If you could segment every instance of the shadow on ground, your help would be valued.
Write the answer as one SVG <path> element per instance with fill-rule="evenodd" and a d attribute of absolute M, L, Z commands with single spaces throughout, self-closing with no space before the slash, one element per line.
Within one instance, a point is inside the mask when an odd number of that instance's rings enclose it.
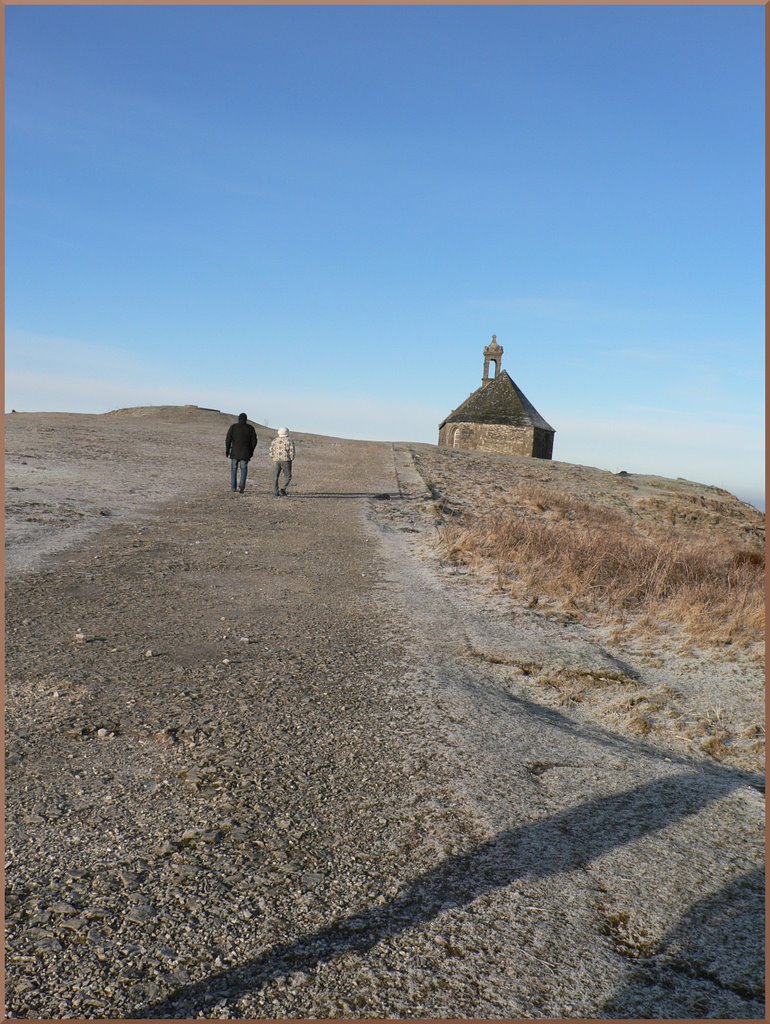
<path fill-rule="evenodd" d="M 450 857 L 406 886 L 396 898 L 362 913 L 338 919 L 325 928 L 292 941 L 275 946 L 261 956 L 236 967 L 215 972 L 203 980 L 180 987 L 164 1000 L 136 1008 L 133 1019 L 181 1016 L 192 1006 L 197 1014 L 204 1013 L 223 998 L 234 1000 L 292 971 L 311 971 L 315 966 L 349 951 L 364 955 L 382 940 L 433 920 L 445 910 L 466 906 L 481 896 L 523 878 L 538 879 L 583 866 L 613 850 L 695 814 L 746 781 L 743 776 L 724 769 L 716 780 L 711 773 L 681 773 L 610 796 L 594 799 L 546 819 L 507 830 L 468 853 Z M 616 1012 L 625 1012 L 622 993 L 617 1000 Z M 690 927 L 686 920 L 678 928 Z"/>
<path fill-rule="evenodd" d="M 375 492 L 333 492 L 290 491 L 285 495 L 280 497 L 291 500 L 325 498 L 341 498 L 352 499 L 369 498 L 377 500 L 401 500 L 401 495 L 397 493 Z M 254 490 L 249 490 L 245 496 L 277 497 L 272 491 Z"/>
<path fill-rule="evenodd" d="M 490 698 L 496 700 L 495 709 L 496 714 L 527 715 L 563 733 L 573 741 L 587 741 L 616 754 L 680 765 L 703 774 L 716 782 L 729 778 L 732 782 L 731 788 L 740 785 L 750 786 L 761 793 L 765 793 L 765 778 L 761 775 L 746 769 L 725 767 L 717 762 L 698 760 L 670 749 L 663 750 L 643 740 L 620 734 L 594 723 L 569 718 L 556 709 L 541 704 L 511 692 L 499 685 L 464 680 L 454 684 L 457 688 L 479 702 L 489 702 Z"/>
<path fill-rule="evenodd" d="M 764 949 L 759 938 L 764 932 L 765 871 L 760 867 L 735 878 L 715 893 L 697 903 L 664 938 L 650 956 L 640 958 L 631 970 L 626 984 L 602 1009 L 601 1017 L 667 1018 L 724 1017 L 723 1008 L 714 1005 L 713 992 L 716 985 L 717 1000 L 725 992 L 757 1004 L 756 1018 L 764 1019 Z M 690 979 L 686 998 L 671 980 L 677 976 Z"/>

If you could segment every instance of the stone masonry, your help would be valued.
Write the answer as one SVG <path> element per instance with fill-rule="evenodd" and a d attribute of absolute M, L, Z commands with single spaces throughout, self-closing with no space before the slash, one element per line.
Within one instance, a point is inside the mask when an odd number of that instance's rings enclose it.
<path fill-rule="evenodd" d="M 550 459 L 553 451 L 554 429 L 547 423 L 501 366 L 503 351 L 494 334 L 490 344 L 484 348 L 484 367 L 481 387 L 439 425 L 439 446 L 460 450 L 471 450 L 520 455 Z M 490 365 L 494 367 L 494 377 L 489 376 Z"/>

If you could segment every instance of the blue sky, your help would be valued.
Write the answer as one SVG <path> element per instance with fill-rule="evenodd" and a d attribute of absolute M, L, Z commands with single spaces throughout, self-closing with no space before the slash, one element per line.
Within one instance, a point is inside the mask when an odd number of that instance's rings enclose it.
<path fill-rule="evenodd" d="M 448 7 L 6 7 L 6 409 L 97 412 L 128 405 L 200 403 L 301 430 L 351 437 L 436 442 L 438 423 L 480 383 L 483 347 L 494 332 L 505 349 L 503 366 L 556 431 L 554 458 L 609 469 L 680 476 L 722 486 L 756 503 L 764 496 L 763 8 L 726 6 Z"/>

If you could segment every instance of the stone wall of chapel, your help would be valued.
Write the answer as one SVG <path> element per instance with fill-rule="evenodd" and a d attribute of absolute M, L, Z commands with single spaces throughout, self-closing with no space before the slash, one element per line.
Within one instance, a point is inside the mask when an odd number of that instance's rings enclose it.
<path fill-rule="evenodd" d="M 519 427 L 497 424 L 450 422 L 442 427 L 439 437 L 439 446 L 463 450 L 469 450 L 503 454 L 511 454 L 551 458 L 550 450 L 546 455 L 549 437 L 546 432 L 530 427 Z M 542 436 L 537 438 L 536 444 L 535 433 Z"/>

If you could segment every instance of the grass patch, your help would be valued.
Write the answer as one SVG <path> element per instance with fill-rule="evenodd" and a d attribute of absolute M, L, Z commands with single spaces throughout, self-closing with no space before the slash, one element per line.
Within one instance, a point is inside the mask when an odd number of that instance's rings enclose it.
<path fill-rule="evenodd" d="M 458 522 L 445 524 L 439 538 L 445 557 L 491 575 L 498 588 L 531 603 L 533 592 L 583 617 L 618 623 L 637 633 L 652 633 L 679 626 L 689 638 L 709 646 L 752 645 L 764 638 L 764 551 L 755 541 L 740 547 L 710 538 L 701 539 L 652 526 L 645 532 L 636 520 L 599 504 L 571 499 L 570 495 L 541 488 L 515 491 L 506 506 L 481 515 L 464 515 Z"/>
<path fill-rule="evenodd" d="M 611 939 L 617 951 L 627 957 L 634 959 L 646 958 L 654 955 L 657 949 L 657 944 L 651 932 L 642 925 L 633 920 L 630 913 L 625 911 L 618 911 L 612 912 L 604 911 L 604 925 L 602 929 L 603 933 Z"/>

